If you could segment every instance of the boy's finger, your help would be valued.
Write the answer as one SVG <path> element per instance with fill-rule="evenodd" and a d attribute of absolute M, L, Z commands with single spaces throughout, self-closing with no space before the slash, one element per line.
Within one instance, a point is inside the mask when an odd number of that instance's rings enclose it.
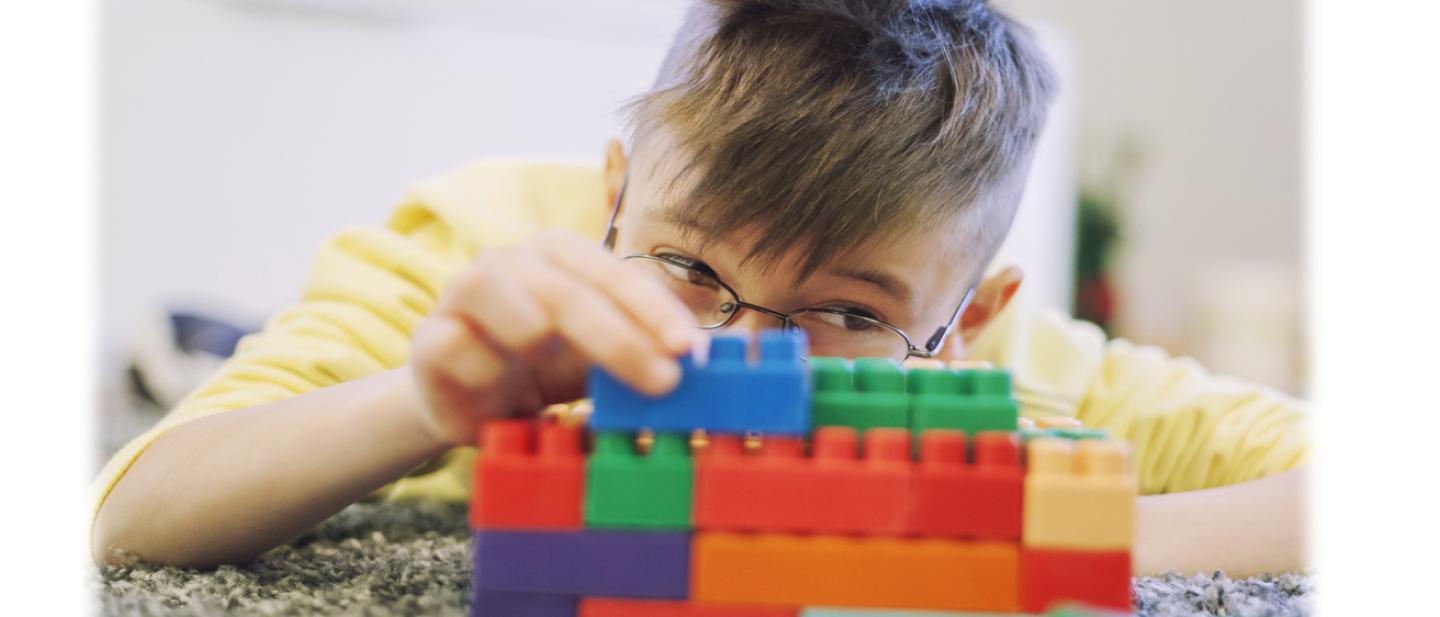
<path fill-rule="evenodd" d="M 669 391 L 680 379 L 679 363 L 652 339 L 648 332 L 627 315 L 607 295 L 545 262 L 526 270 L 522 279 L 546 309 L 561 336 L 591 362 L 595 362 L 624 382 L 640 391 L 656 395 Z"/>
<path fill-rule="evenodd" d="M 519 278 L 528 262 L 538 261 L 515 255 L 495 256 L 492 263 L 463 272 L 447 289 L 439 304 L 442 310 L 464 315 L 478 325 L 492 338 L 504 348 L 520 351 L 533 347 L 555 332 L 546 310 Z"/>
<path fill-rule="evenodd" d="M 653 277 L 625 265 L 609 253 L 578 237 L 557 236 L 548 239 L 539 246 L 546 257 L 566 272 L 587 282 L 607 295 L 626 312 L 634 322 L 640 324 L 671 354 L 679 354 L 689 350 L 696 338 L 697 322 L 692 311 L 662 284 Z"/>
<path fill-rule="evenodd" d="M 463 316 L 445 313 L 428 318 L 417 327 L 414 337 L 414 350 L 417 366 L 427 378 L 443 380 L 441 385 L 456 386 L 469 390 L 490 388 L 501 379 L 506 368 L 506 362 L 502 353 L 474 332 Z"/>

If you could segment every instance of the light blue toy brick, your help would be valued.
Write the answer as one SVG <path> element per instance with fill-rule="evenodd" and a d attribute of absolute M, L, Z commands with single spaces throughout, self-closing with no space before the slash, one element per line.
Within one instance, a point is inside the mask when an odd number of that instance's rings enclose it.
<path fill-rule="evenodd" d="M 806 342 L 803 331 L 766 330 L 758 336 L 759 358 L 754 362 L 747 361 L 747 339 L 742 336 L 725 334 L 712 337 L 708 361 L 701 366 L 691 355 L 681 359 L 682 377 L 676 389 L 666 396 L 650 397 L 635 391 L 598 368 L 592 369 L 589 376 L 589 391 L 594 407 L 588 423 L 595 431 L 633 431 L 649 429 L 659 432 L 689 432 L 698 428 L 715 433 L 742 433 L 751 431 L 779 435 L 803 435 L 810 431 L 810 372 L 805 362 Z"/>

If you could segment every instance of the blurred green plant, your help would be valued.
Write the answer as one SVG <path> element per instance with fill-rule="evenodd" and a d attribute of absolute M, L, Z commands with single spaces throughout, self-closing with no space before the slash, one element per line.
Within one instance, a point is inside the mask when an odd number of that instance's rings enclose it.
<path fill-rule="evenodd" d="M 1137 138 L 1128 135 L 1119 139 L 1099 182 L 1086 185 L 1080 190 L 1076 226 L 1074 292 L 1071 309 L 1076 317 L 1095 323 L 1109 336 L 1113 322 L 1117 292 L 1112 274 L 1113 259 L 1117 247 L 1124 239 L 1122 214 L 1125 198 L 1143 164 L 1143 154 Z"/>

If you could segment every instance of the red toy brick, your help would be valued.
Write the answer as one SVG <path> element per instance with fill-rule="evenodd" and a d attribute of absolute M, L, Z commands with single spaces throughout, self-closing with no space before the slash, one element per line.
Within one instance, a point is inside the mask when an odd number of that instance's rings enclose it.
<path fill-rule="evenodd" d="M 1050 609 L 1052 604 L 1065 603 L 1080 603 L 1102 608 L 1124 611 L 1132 611 L 1131 578 L 1131 557 L 1129 551 L 1098 551 L 1022 548 L 1020 559 L 1020 587 L 1021 609 L 1027 612 L 1043 612 Z"/>
<path fill-rule="evenodd" d="M 577 617 L 798 617 L 799 608 L 750 606 L 698 603 L 686 601 L 638 600 L 587 597 L 581 600 Z"/>
<path fill-rule="evenodd" d="M 533 422 L 520 420 L 492 421 L 482 428 L 481 453 L 477 458 L 469 521 L 473 529 L 577 529 L 581 528 L 584 496 L 585 461 L 581 447 L 582 428 L 551 423 L 539 425 L 538 433 Z"/>
<path fill-rule="evenodd" d="M 908 533 L 924 537 L 973 538 L 1005 540 L 1020 540 L 1022 527 L 1024 471 L 1019 463 L 1019 447 L 1012 432 L 981 432 L 974 441 L 974 463 L 966 463 L 966 438 L 963 432 L 932 428 L 920 437 L 920 462 L 913 468 Z"/>
<path fill-rule="evenodd" d="M 881 535 L 901 535 L 905 533 L 910 477 L 909 432 L 900 428 L 874 428 L 865 432 L 863 457 L 857 458 L 857 437 L 854 428 L 833 426 L 820 428 L 814 433 L 811 457 L 803 457 L 803 444 L 795 438 L 767 438 L 757 454 L 747 455 L 734 436 L 716 436 L 698 460 L 694 517 L 696 530 L 743 530 Z"/>

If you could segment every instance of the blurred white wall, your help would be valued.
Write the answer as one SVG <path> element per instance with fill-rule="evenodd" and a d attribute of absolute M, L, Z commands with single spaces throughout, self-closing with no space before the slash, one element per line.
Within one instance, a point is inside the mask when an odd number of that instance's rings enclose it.
<path fill-rule="evenodd" d="M 110 350 L 124 344 L 134 325 L 165 303 L 219 307 L 241 317 L 261 318 L 295 299 L 312 252 L 327 235 L 347 225 L 384 223 L 387 212 L 410 182 L 476 157 L 521 155 L 599 162 L 604 140 L 620 131 L 615 109 L 650 85 L 685 7 L 677 0 L 428 0 L 127 0 L 104 4 L 103 143 L 103 330 Z M 1032 293 L 1043 303 L 1065 306 L 1068 297 L 1074 193 L 1072 113 L 1060 110 L 1050 126 L 1004 259 L 1025 265 Z"/>
<path fill-rule="evenodd" d="M 1119 140 L 1130 134 L 1140 142 L 1145 159 L 1124 212 L 1124 245 L 1118 257 L 1118 334 L 1196 356 L 1217 370 L 1297 390 L 1303 382 L 1299 265 L 1301 253 L 1302 75 L 1302 4 L 1297 0 L 1215 0 L 1193 1 L 1119 0 L 996 0 L 1021 18 L 1063 31 L 1072 49 L 1079 120 L 1078 151 L 1081 182 L 1096 181 Z"/>
<path fill-rule="evenodd" d="M 548 157 L 600 162 L 604 140 L 620 131 L 616 108 L 649 85 L 684 7 L 668 2 L 476 2 L 225 2 L 198 0 L 130 0 L 105 4 L 103 88 L 104 264 L 105 331 L 116 341 L 147 311 L 168 301 L 230 306 L 240 315 L 265 316 L 295 298 L 314 250 L 327 235 L 352 224 L 380 224 L 409 183 L 476 157 L 498 155 Z"/>

